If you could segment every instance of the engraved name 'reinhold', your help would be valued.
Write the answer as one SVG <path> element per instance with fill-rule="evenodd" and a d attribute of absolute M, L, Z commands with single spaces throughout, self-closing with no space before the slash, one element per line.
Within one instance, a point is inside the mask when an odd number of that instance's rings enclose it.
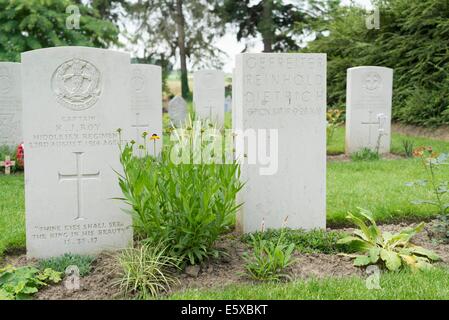
<path fill-rule="evenodd" d="M 290 86 L 309 87 L 314 86 L 324 86 L 325 81 L 323 75 L 319 74 L 312 74 L 290 73 L 283 72 L 279 72 L 247 74 L 244 77 L 244 85 L 260 87 L 261 86 L 277 86 L 281 87 Z"/>

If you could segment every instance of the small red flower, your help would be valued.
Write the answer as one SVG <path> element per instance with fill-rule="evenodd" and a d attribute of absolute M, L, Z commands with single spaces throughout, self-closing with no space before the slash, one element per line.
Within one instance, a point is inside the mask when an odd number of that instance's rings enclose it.
<path fill-rule="evenodd" d="M 16 157 L 19 165 L 22 167 L 24 166 L 24 144 L 22 143 L 23 144 L 19 144 L 16 151 Z"/>

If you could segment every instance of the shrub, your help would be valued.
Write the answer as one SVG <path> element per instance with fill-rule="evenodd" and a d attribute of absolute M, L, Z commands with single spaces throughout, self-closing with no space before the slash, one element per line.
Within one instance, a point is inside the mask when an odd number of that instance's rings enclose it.
<path fill-rule="evenodd" d="M 378 153 L 368 148 L 364 148 L 359 151 L 355 152 L 351 154 L 351 160 L 354 161 L 375 161 L 380 159 L 380 157 Z"/>
<path fill-rule="evenodd" d="M 36 293 L 40 288 L 49 284 L 50 283 L 59 283 L 62 279 L 60 273 L 49 268 L 41 271 L 34 267 L 26 266 L 18 268 L 9 265 L 4 268 L 0 269 L 0 300 L 17 300 L 30 299 L 32 295 Z"/>
<path fill-rule="evenodd" d="M 344 246 L 338 244 L 337 242 L 347 234 L 339 231 L 327 231 L 318 229 L 309 231 L 301 230 L 284 229 L 280 230 L 276 229 L 270 229 L 265 232 L 260 232 L 256 233 L 256 237 L 259 237 L 265 240 L 276 242 L 282 237 L 283 243 L 288 244 L 293 243 L 298 252 L 305 253 L 318 253 L 333 254 L 346 251 Z M 250 235 L 243 235 L 243 241 L 246 242 L 251 243 L 252 240 Z"/>
<path fill-rule="evenodd" d="M 132 248 L 124 250 L 118 257 L 118 261 L 121 268 L 120 272 L 121 276 L 116 283 L 123 291 L 127 295 L 132 294 L 136 294 L 139 299 L 146 299 L 153 298 L 161 293 L 169 290 L 170 286 L 178 281 L 172 274 L 170 270 L 177 268 L 179 261 L 175 258 L 166 255 L 167 248 L 160 243 L 158 244 L 145 243 L 138 248 Z"/>
<path fill-rule="evenodd" d="M 88 256 L 67 253 L 61 256 L 45 259 L 39 261 L 38 264 L 39 269 L 43 270 L 49 268 L 50 268 L 59 272 L 64 273 L 68 266 L 74 265 L 78 267 L 81 278 L 89 274 L 91 270 L 91 266 L 96 257 Z"/>
<path fill-rule="evenodd" d="M 368 29 L 365 24 L 367 12 L 359 6 L 335 6 L 323 22 L 323 28 L 314 41 L 309 41 L 305 52 L 325 52 L 328 57 L 328 106 L 335 106 L 344 104 L 346 97 L 346 80 L 347 68 L 359 66 L 382 66 L 394 68 L 393 120 L 421 126 L 433 126 L 449 123 L 449 79 L 448 75 L 449 61 L 447 37 L 449 26 L 447 22 L 449 15 L 449 4 L 447 0 L 422 0 L 418 1 L 396 0 L 394 1 L 374 1 L 380 12 L 380 29 L 374 30 Z M 302 31 L 300 24 L 298 32 Z"/>
<path fill-rule="evenodd" d="M 360 229 L 354 231 L 352 236 L 345 237 L 337 242 L 350 246 L 354 251 L 362 253 L 362 255 L 350 255 L 355 258 L 354 263 L 355 266 L 365 266 L 373 264 L 380 264 L 391 271 L 399 270 L 404 267 L 408 267 L 412 270 L 419 270 L 431 267 L 431 262 L 439 260 L 438 255 L 431 251 L 419 246 L 413 245 L 410 241 L 412 237 L 423 229 L 424 222 L 413 228 L 407 228 L 396 234 L 392 234 L 388 232 L 381 232 L 377 226 L 370 212 L 361 208 L 358 214 L 353 214 L 349 213 L 347 217 L 350 221 L 357 225 Z M 366 219 L 370 224 L 365 224 Z"/>
<path fill-rule="evenodd" d="M 137 235 L 152 242 L 161 241 L 167 245 L 167 254 L 180 260 L 192 264 L 198 263 L 211 256 L 217 256 L 218 252 L 214 248 L 214 244 L 220 234 L 229 231 L 234 221 L 236 211 L 239 207 L 235 199 L 237 192 L 243 187 L 239 181 L 240 171 L 239 165 L 235 161 L 231 164 L 203 163 L 198 164 L 186 163 L 175 164 L 170 158 L 171 152 L 175 146 L 198 143 L 202 146 L 205 141 L 202 136 L 203 131 L 210 127 L 210 123 L 202 123 L 201 133 L 197 138 L 194 127 L 189 127 L 180 129 L 173 129 L 177 144 L 165 149 L 161 156 L 155 157 L 148 155 L 139 158 L 133 155 L 135 145 L 132 143 L 126 144 L 122 150 L 121 158 L 124 174 L 119 177 L 119 183 L 124 195 L 123 200 L 131 206 L 130 212 L 133 216 L 134 224 Z M 188 156 L 193 157 L 192 151 Z"/>

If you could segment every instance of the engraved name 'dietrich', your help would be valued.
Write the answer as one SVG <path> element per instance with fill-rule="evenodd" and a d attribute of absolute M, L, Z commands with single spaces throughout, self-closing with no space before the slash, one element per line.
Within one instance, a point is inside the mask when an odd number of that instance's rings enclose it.
<path fill-rule="evenodd" d="M 91 63 L 82 59 L 74 58 L 63 63 L 56 69 L 52 77 L 52 88 L 57 100 L 59 104 L 71 110 L 78 111 L 85 110 L 93 106 L 98 100 L 101 93 L 101 75 L 98 69 Z"/>

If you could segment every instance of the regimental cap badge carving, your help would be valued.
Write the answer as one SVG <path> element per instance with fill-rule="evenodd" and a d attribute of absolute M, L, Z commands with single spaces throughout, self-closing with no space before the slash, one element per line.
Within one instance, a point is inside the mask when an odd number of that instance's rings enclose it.
<path fill-rule="evenodd" d="M 13 80 L 7 67 L 0 67 L 0 94 L 6 94 L 10 91 L 13 86 Z"/>
<path fill-rule="evenodd" d="M 145 80 L 144 76 L 141 71 L 142 70 L 135 69 L 134 71 L 133 69 L 131 83 L 132 87 L 135 91 L 139 93 L 143 91 L 145 84 Z"/>
<path fill-rule="evenodd" d="M 380 75 L 376 72 L 368 72 L 365 76 L 364 85 L 365 89 L 372 92 L 378 90 L 382 85 L 382 79 Z"/>
<path fill-rule="evenodd" d="M 101 75 L 98 69 L 91 63 L 85 60 L 75 58 L 61 64 L 56 70 L 52 77 L 52 88 L 57 100 L 59 104 L 71 110 L 78 111 L 85 110 L 93 106 L 98 100 L 101 93 Z"/>

